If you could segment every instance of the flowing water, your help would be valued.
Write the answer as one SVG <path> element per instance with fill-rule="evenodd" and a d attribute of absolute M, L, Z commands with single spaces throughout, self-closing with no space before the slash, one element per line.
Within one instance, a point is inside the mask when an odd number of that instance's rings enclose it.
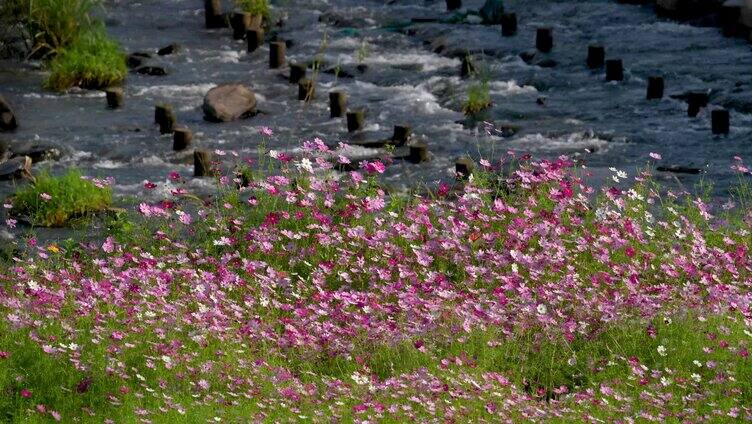
<path fill-rule="evenodd" d="M 123 109 L 107 110 L 103 93 L 83 90 L 60 95 L 42 90 L 43 71 L 9 62 L 0 63 L 0 90 L 15 107 L 21 126 L 16 132 L 0 136 L 13 143 L 31 141 L 58 146 L 65 154 L 60 161 L 35 164 L 35 169 L 49 167 L 57 172 L 75 165 L 91 176 L 114 176 L 118 195 L 140 195 L 146 178 L 161 184 L 153 196 L 163 196 L 171 187 L 167 175 L 173 170 L 189 176 L 192 172 L 192 155 L 171 152 L 171 136 L 161 136 L 153 123 L 154 105 L 162 101 L 174 105 L 179 123 L 194 130 L 196 146 L 253 156 L 264 139 L 259 133 L 260 126 L 273 127 L 276 136 L 266 142 L 268 148 L 294 151 L 301 141 L 319 137 L 330 143 L 389 138 L 394 124 L 411 124 L 416 139 L 428 142 L 434 160 L 418 165 L 397 161 L 386 178 L 397 187 L 451 178 L 457 156 L 492 156 L 511 150 L 539 157 L 576 156 L 602 182 L 614 167 L 632 174 L 647 163 L 649 151 L 663 155 L 659 164 L 698 167 L 707 172 L 700 176 L 662 174 L 661 178 L 689 187 L 703 178 L 716 184 L 716 195 L 724 197 L 737 178 L 729 167 L 734 156 L 750 159 L 752 120 L 752 53 L 746 41 L 723 37 L 719 29 L 690 26 L 657 18 L 650 7 L 624 5 L 608 0 L 574 1 L 524 0 L 504 2 L 507 10 L 517 12 L 520 27 L 515 37 L 502 37 L 499 26 L 439 23 L 406 24 L 413 18 L 447 18 L 444 1 L 291 0 L 279 2 L 273 14 L 284 23 L 274 29 L 280 39 L 289 40 L 288 62 L 307 62 L 320 56 L 328 68 L 336 66 L 353 77 L 317 73 L 317 100 L 307 103 L 297 101 L 297 88 L 285 80 L 286 70 L 268 70 L 268 46 L 247 54 L 244 41 L 233 41 L 230 29 L 205 30 L 201 0 L 108 1 L 104 15 L 108 31 L 129 52 L 151 52 L 174 42 L 182 45 L 179 54 L 153 58 L 152 63 L 166 68 L 170 74 L 160 77 L 129 74 L 125 87 L 126 103 Z M 201 107 L 204 94 L 216 84 L 240 81 L 255 90 L 262 114 L 246 120 L 221 124 L 204 122 Z M 474 53 L 479 68 L 489 78 L 493 106 L 482 118 L 498 126 L 516 126 L 516 134 L 487 135 L 482 125 L 464 125 L 461 105 L 471 80 L 459 78 L 460 55 Z M 327 91 L 337 88 L 348 92 L 350 107 L 367 109 L 367 126 L 363 135 L 350 136 L 342 119 L 329 119 Z M 606 84 L 602 70 L 589 71 L 584 64 L 588 43 L 604 44 L 608 58 L 624 59 L 625 82 Z M 535 29 L 540 26 L 553 27 L 555 47 L 550 54 L 538 56 L 557 62 L 553 69 L 527 65 L 518 54 L 534 48 Z M 687 118 L 686 103 L 668 96 L 695 89 L 712 90 L 711 105 L 694 118 Z M 711 135 L 710 109 L 721 106 L 731 110 L 731 134 L 725 138 Z M 666 97 L 658 102 L 644 99 L 647 76 L 660 73 L 666 80 Z M 195 188 L 208 187 L 212 182 L 195 178 L 189 184 Z M 464 0 L 465 7 L 478 10 L 484 0 Z M 379 154 L 377 150 L 353 149 L 351 155 Z M 11 193 L 14 183 L 0 183 L 0 192 Z M 235 160 L 229 153 L 223 160 Z M 441 54 L 433 52 L 441 44 Z"/>

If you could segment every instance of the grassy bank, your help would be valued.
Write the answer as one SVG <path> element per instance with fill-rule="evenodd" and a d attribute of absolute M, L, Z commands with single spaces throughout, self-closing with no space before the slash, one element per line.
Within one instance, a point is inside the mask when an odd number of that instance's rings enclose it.
<path fill-rule="evenodd" d="M 127 71 L 124 56 L 117 43 L 108 37 L 101 22 L 92 17 L 96 9 L 101 6 L 98 0 L 6 0 L 0 7 L 0 23 L 9 28 L 17 28 L 28 42 L 29 57 L 44 59 L 48 62 L 51 74 L 45 82 L 47 88 L 60 91 L 76 86 L 86 88 L 99 89 L 122 83 Z"/>
<path fill-rule="evenodd" d="M 649 169 L 630 180 L 620 171 L 613 172 L 617 186 L 597 192 L 582 182 L 567 159 L 536 162 L 488 161 L 457 197 L 444 182 L 429 196 L 387 196 L 376 179 L 386 164 L 375 160 L 337 180 L 328 160 L 336 160 L 323 143 L 311 142 L 300 158 L 269 151 L 268 161 L 251 167 L 251 186 L 238 189 L 233 174 L 218 178 L 219 196 L 209 204 L 192 195 L 182 177 L 173 172 L 165 188 L 173 196 L 158 203 L 141 202 L 133 219 L 112 222 L 110 236 L 97 245 L 38 246 L 0 274 L 0 414 L 9 422 L 65 421 L 242 422 L 253 420 L 272 422 L 597 422 L 732 422 L 752 419 L 752 366 L 748 355 L 752 336 L 752 269 L 748 189 L 720 208 L 699 197 L 669 192 L 652 182 Z M 487 184 L 513 162 L 512 175 L 501 184 Z M 740 178 L 750 178 L 739 161 Z"/>
<path fill-rule="evenodd" d="M 56 177 L 46 173 L 39 174 L 33 183 L 21 189 L 14 194 L 10 202 L 12 206 L 10 213 L 14 216 L 21 217 L 34 226 L 57 227 L 67 226 L 91 217 L 95 214 L 108 210 L 112 205 L 112 195 L 109 187 L 98 185 L 93 182 L 83 178 L 80 172 L 76 170 L 70 170 L 64 176 Z"/>

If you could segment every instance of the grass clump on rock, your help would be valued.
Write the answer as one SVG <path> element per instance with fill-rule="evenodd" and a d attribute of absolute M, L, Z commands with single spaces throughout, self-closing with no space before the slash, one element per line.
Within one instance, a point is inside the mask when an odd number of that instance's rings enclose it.
<path fill-rule="evenodd" d="M 100 89 L 112 85 L 119 85 L 124 80 L 127 70 L 124 55 L 116 42 L 108 37 L 101 22 L 92 16 L 93 10 L 101 5 L 99 0 L 6 0 L 0 4 L 0 26 L 10 29 L 3 32 L 0 37 L 10 37 L 12 32 L 16 32 L 27 42 L 27 57 L 46 60 L 51 74 L 44 84 L 46 88 L 60 91 L 76 86 L 91 89 Z"/>
<path fill-rule="evenodd" d="M 491 106 L 491 102 L 490 89 L 488 81 L 480 81 L 475 83 L 474 83 L 468 88 L 466 101 L 463 103 L 462 110 L 465 115 L 473 115 L 483 111 Z"/>
<path fill-rule="evenodd" d="M 75 86 L 88 89 L 102 89 L 107 87 L 121 84 L 127 72 L 125 57 L 118 44 L 107 36 L 103 29 L 97 28 L 87 32 L 75 40 L 72 44 L 53 59 L 50 64 L 51 74 L 45 82 L 45 87 L 54 90 L 63 90 Z"/>
<path fill-rule="evenodd" d="M 85 219 L 95 214 L 110 209 L 112 202 L 112 193 L 109 187 L 84 179 L 79 170 L 71 170 L 61 176 L 53 176 L 46 172 L 37 176 L 35 182 L 16 193 L 12 199 L 12 214 L 28 220 L 34 226 L 56 227 L 65 226 L 79 219 Z"/>
<path fill-rule="evenodd" d="M 236 0 L 236 3 L 240 9 L 246 12 L 256 16 L 261 16 L 265 22 L 269 20 L 270 14 L 270 8 L 267 0 Z"/>

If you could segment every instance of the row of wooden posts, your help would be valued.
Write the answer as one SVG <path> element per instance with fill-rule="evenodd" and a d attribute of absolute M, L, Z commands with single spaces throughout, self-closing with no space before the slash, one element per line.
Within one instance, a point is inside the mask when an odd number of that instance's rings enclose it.
<path fill-rule="evenodd" d="M 605 67 L 605 78 L 607 82 L 624 81 L 624 68 L 622 59 L 606 59 L 606 54 L 604 46 L 593 44 L 588 47 L 586 63 L 589 69 L 600 69 Z M 729 134 L 730 124 L 730 118 L 729 111 L 722 108 L 711 110 L 712 134 Z M 696 117 L 699 113 L 701 108 L 708 106 L 709 97 L 707 92 L 695 91 L 687 94 L 687 101 L 688 105 L 687 112 L 689 117 Z M 536 49 L 541 52 L 548 53 L 553 49 L 554 45 L 553 29 L 549 27 L 541 27 L 536 29 Z M 665 87 L 664 77 L 656 75 L 648 76 L 647 92 L 646 96 L 648 100 L 658 100 L 663 98 Z M 500 20 L 502 37 L 514 36 L 517 32 L 518 22 L 516 13 L 503 13 Z M 462 60 L 461 75 L 466 76 L 472 73 L 472 64 L 467 57 Z M 447 10 L 453 10 L 461 7 L 461 0 L 447 0 Z"/>
<path fill-rule="evenodd" d="M 246 38 L 248 53 L 255 52 L 264 42 L 265 35 L 260 22 L 256 23 L 248 13 L 235 13 L 229 18 L 219 14 L 219 2 L 215 0 L 205 0 L 206 28 L 219 28 L 226 27 L 228 22 L 233 26 L 233 38 L 238 39 Z M 192 146 L 193 134 L 191 130 L 177 125 L 177 118 L 171 106 L 159 103 L 155 108 L 155 122 L 159 127 L 161 134 L 173 134 L 173 151 L 185 150 Z M 365 110 L 347 111 L 347 97 L 344 91 L 333 91 L 329 93 L 330 117 L 335 118 L 345 117 L 348 131 L 353 132 L 362 130 L 365 125 Z M 315 86 L 312 80 L 306 78 L 307 66 L 300 64 L 289 64 L 290 73 L 289 82 L 298 85 L 298 96 L 300 101 L 309 101 L 315 97 Z M 194 151 L 194 176 L 199 177 L 211 175 L 212 154 L 208 151 L 198 149 Z M 282 41 L 270 41 L 269 65 L 270 69 L 279 69 L 286 65 L 286 43 Z M 403 158 L 412 163 L 420 163 L 429 160 L 428 147 L 425 142 L 415 142 L 409 148 L 409 154 Z M 411 127 L 403 125 L 395 125 L 392 139 L 385 144 L 405 145 L 411 136 Z M 124 103 L 124 90 L 118 86 L 106 90 L 106 98 L 109 107 L 113 109 L 122 107 Z"/>

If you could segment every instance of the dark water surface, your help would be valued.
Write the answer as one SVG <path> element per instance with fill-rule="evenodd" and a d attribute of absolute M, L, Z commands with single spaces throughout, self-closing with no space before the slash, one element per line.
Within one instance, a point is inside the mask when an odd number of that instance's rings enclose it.
<path fill-rule="evenodd" d="M 367 128 L 361 139 L 389 138 L 394 124 L 407 123 L 430 147 L 434 160 L 421 166 L 398 162 L 390 171 L 389 182 L 400 186 L 451 178 L 456 158 L 464 154 L 485 155 L 512 150 L 537 156 L 577 155 L 599 179 L 611 174 L 610 166 L 632 174 L 647 162 L 649 152 L 661 153 L 664 163 L 704 168 L 705 178 L 717 185 L 716 194 L 723 197 L 736 178 L 730 168 L 733 156 L 752 158 L 752 51 L 745 41 L 723 37 L 718 29 L 694 27 L 657 18 L 649 7 L 623 5 L 607 0 L 577 1 L 505 1 L 507 9 L 518 13 L 519 31 L 515 37 L 502 37 L 498 26 L 428 23 L 404 27 L 399 24 L 416 17 L 446 17 L 444 1 L 293 0 L 278 2 L 273 16 L 285 20 L 277 35 L 293 42 L 287 53 L 289 62 L 307 62 L 319 54 L 331 68 L 336 65 L 356 78 L 340 78 L 324 73 L 317 74 L 317 100 L 307 104 L 297 101 L 297 89 L 283 78 L 287 70 L 268 70 L 268 46 L 248 55 L 243 41 L 232 41 L 230 29 L 205 30 L 201 0 L 107 1 L 108 32 L 128 50 L 152 52 L 174 41 L 183 47 L 177 55 L 157 57 L 151 62 L 167 68 L 169 76 L 155 77 L 128 74 L 124 109 L 107 110 L 103 93 L 82 91 L 59 95 L 42 90 L 43 72 L 7 62 L 0 64 L 0 91 L 14 104 L 21 126 L 16 132 L 0 136 L 12 142 L 32 141 L 57 145 L 65 154 L 59 162 L 34 165 L 36 170 L 49 166 L 56 172 L 75 165 L 91 176 L 115 176 L 117 194 L 140 195 L 145 178 L 161 184 L 151 196 L 158 197 L 170 192 L 169 171 L 192 174 L 192 156 L 171 152 L 171 136 L 160 136 L 152 122 L 154 103 L 167 102 L 174 106 L 180 123 L 195 131 L 195 143 L 204 148 L 238 152 L 242 156 L 254 156 L 260 142 L 259 127 L 270 126 L 277 133 L 267 147 L 292 151 L 301 141 L 319 137 L 331 143 L 351 141 L 342 119 L 329 119 L 327 91 L 337 88 L 348 92 L 351 107 L 367 108 Z M 493 106 L 484 118 L 499 125 L 510 124 L 520 129 L 513 137 L 488 137 L 481 127 L 463 126 L 461 104 L 471 81 L 459 79 L 459 55 L 469 51 L 478 54 L 478 63 L 489 74 Z M 201 110 L 203 95 L 215 85 L 226 82 L 243 82 L 255 90 L 263 115 L 223 125 L 204 122 Z M 606 45 L 607 58 L 622 58 L 627 79 L 621 83 L 605 83 L 603 71 L 589 71 L 584 64 L 588 43 Z M 536 27 L 552 26 L 556 45 L 548 57 L 558 64 L 552 69 L 525 64 L 517 55 L 533 48 Z M 693 119 L 686 116 L 686 103 L 667 96 L 695 89 L 712 90 L 711 105 Z M 724 138 L 711 135 L 709 109 L 722 106 L 731 109 L 731 134 Z M 657 73 L 666 78 L 666 99 L 659 101 L 645 101 L 646 78 Z M 699 176 L 680 176 L 681 183 L 690 187 Z M 464 1 L 466 8 L 479 9 L 484 0 Z M 209 180 L 192 180 L 193 188 L 209 187 Z M 348 154 L 365 155 L 379 152 L 357 148 Z M 0 192 L 12 192 L 13 183 L 0 183 Z M 445 46 L 441 54 L 435 54 L 429 44 Z M 363 74 L 355 68 L 360 63 L 368 66 Z M 539 97 L 546 97 L 545 107 L 535 103 Z"/>

